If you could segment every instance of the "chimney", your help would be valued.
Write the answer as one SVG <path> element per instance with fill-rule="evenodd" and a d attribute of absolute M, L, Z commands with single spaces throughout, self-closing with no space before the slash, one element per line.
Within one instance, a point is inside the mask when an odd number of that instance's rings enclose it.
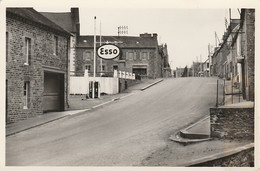
<path fill-rule="evenodd" d="M 158 34 L 157 33 L 153 33 L 153 38 L 157 38 Z"/>
<path fill-rule="evenodd" d="M 73 30 L 79 35 L 80 34 L 80 30 L 79 15 L 79 8 L 71 8 L 71 15 L 73 23 Z"/>
<path fill-rule="evenodd" d="M 71 8 L 71 10 L 72 18 L 75 23 L 79 23 L 79 9 L 77 8 Z"/>
<path fill-rule="evenodd" d="M 143 33 L 145 34 L 140 34 L 140 37 L 152 37 L 152 35 L 147 33 Z"/>

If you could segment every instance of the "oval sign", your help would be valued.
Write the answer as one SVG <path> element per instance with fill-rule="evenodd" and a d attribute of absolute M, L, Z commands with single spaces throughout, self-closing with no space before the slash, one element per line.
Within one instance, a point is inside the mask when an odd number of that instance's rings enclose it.
<path fill-rule="evenodd" d="M 97 53 L 100 58 L 107 59 L 113 59 L 119 56 L 120 52 L 120 51 L 119 47 L 116 46 L 112 44 L 106 44 L 101 46 L 97 49 Z"/>

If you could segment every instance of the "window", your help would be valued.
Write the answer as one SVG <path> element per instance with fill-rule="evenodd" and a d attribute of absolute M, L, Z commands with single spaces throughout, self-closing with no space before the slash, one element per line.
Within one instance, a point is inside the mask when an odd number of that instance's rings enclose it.
<path fill-rule="evenodd" d="M 7 31 L 6 34 L 6 62 L 8 62 L 8 57 L 9 49 L 8 51 L 9 45 L 9 35 Z"/>
<path fill-rule="evenodd" d="M 102 71 L 105 71 L 105 65 L 102 65 Z"/>
<path fill-rule="evenodd" d="M 90 71 L 91 67 L 91 65 L 86 65 L 85 68 L 86 70 Z"/>
<path fill-rule="evenodd" d="M 118 65 L 114 65 L 113 68 L 113 70 L 118 70 Z"/>
<path fill-rule="evenodd" d="M 148 52 L 142 52 L 142 60 L 144 60 L 148 59 Z"/>
<path fill-rule="evenodd" d="M 26 37 L 25 40 L 25 64 L 24 62 L 25 65 L 29 65 L 29 64 L 31 57 L 31 39 Z"/>
<path fill-rule="evenodd" d="M 30 82 L 29 81 L 25 81 L 24 83 L 23 92 L 24 90 L 23 97 L 23 109 L 28 109 L 29 103 L 29 90 Z"/>
<path fill-rule="evenodd" d="M 90 60 L 91 58 L 91 52 L 85 52 L 87 51 L 83 52 L 83 60 Z"/>
<path fill-rule="evenodd" d="M 54 36 L 54 55 L 58 55 L 58 37 L 56 36 Z"/>
<path fill-rule="evenodd" d="M 133 52 L 128 52 L 128 58 L 129 60 L 133 60 L 134 54 Z"/>

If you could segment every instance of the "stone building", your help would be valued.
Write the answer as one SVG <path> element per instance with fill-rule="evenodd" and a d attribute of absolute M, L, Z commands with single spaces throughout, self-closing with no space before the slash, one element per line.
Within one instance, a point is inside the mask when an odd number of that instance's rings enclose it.
<path fill-rule="evenodd" d="M 121 51 L 121 55 L 113 60 L 101 60 L 97 55 L 96 62 L 96 71 L 97 75 L 103 74 L 103 76 L 112 76 L 114 70 L 119 70 L 134 73 L 144 78 L 152 78 L 163 77 L 164 64 L 169 62 L 164 61 L 164 57 L 160 54 L 158 46 L 157 38 L 157 34 L 149 34 L 145 33 L 140 35 L 139 37 L 127 36 L 101 36 L 101 43 L 104 44 L 108 43 L 117 45 Z M 93 65 L 94 61 L 93 56 L 93 52 L 94 36 L 79 36 L 76 48 L 76 54 L 75 67 L 76 75 L 80 76 L 84 74 L 85 69 L 88 69 L 90 74 L 93 74 L 94 69 Z M 97 48 L 99 45 L 100 37 L 96 35 L 97 44 Z"/>
<path fill-rule="evenodd" d="M 240 19 L 232 19 L 229 26 L 227 30 L 223 36 L 223 41 L 220 45 L 220 47 L 216 47 L 213 56 L 212 54 L 213 75 L 229 80 L 232 80 L 232 85 L 239 85 L 243 94 L 243 98 L 247 100 L 254 101 L 254 79 L 255 69 L 254 71 L 255 63 L 255 9 L 241 9 Z"/>
<path fill-rule="evenodd" d="M 77 38 L 80 34 L 80 26 L 79 13 L 79 9 L 77 8 L 71 8 L 70 12 L 39 12 L 43 15 L 49 19 L 71 34 L 70 39 L 70 57 L 69 61 L 70 63 L 69 67 L 70 75 L 75 75 L 75 63 L 76 46 Z"/>
<path fill-rule="evenodd" d="M 160 54 L 162 58 L 161 62 L 162 60 L 162 64 L 161 65 L 163 69 L 163 77 L 168 78 L 166 77 L 170 77 L 172 76 L 171 71 L 172 73 L 171 68 L 169 62 L 169 58 L 168 53 L 167 44 L 161 44 L 163 45 L 159 45 L 159 54 Z"/>
<path fill-rule="evenodd" d="M 39 13 L 32 8 L 7 8 L 6 11 L 6 122 L 8 123 L 29 118 L 30 117 L 43 114 L 43 112 L 52 111 L 61 111 L 66 109 L 67 105 L 68 87 L 67 88 L 68 78 L 68 58 L 70 42 L 69 43 L 70 34 L 66 31 Z"/>
<path fill-rule="evenodd" d="M 233 59 L 233 64 L 234 68 L 238 68 L 237 69 L 233 71 L 233 75 L 238 77 L 238 82 L 240 82 L 243 94 L 244 99 L 252 101 L 254 101 L 255 92 L 254 88 L 255 86 L 254 82 L 255 82 L 255 31 L 255 9 L 242 9 L 241 12 L 241 19 L 239 27 L 236 31 L 233 39 L 232 46 L 233 48 L 234 46 Z"/>

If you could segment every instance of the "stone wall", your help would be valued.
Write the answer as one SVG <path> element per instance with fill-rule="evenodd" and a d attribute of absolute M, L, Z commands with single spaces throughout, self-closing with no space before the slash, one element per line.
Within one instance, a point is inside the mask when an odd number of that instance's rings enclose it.
<path fill-rule="evenodd" d="M 249 140 L 254 140 L 254 108 L 210 108 L 210 115 L 211 133 L 211 137 L 216 138 L 233 140 L 234 139 L 240 140 L 244 139 Z"/>
<path fill-rule="evenodd" d="M 65 73 L 64 77 L 65 83 L 65 96 L 64 100 L 66 105 L 67 97 L 67 84 L 68 46 L 68 39 L 61 34 L 54 34 L 52 31 L 38 27 L 37 25 L 33 23 L 8 16 L 6 19 L 6 31 L 8 35 L 8 39 L 7 41 L 8 47 L 6 61 L 6 81 L 7 89 L 6 87 L 7 106 L 6 117 L 7 123 L 26 119 L 33 116 L 39 115 L 43 113 L 42 104 L 43 100 L 44 82 L 44 73 L 43 66 L 51 67 L 59 70 Z M 30 82 L 29 95 L 29 102 L 28 109 L 23 109 L 24 85 L 25 80 Z M 26 37 L 31 39 L 31 55 L 29 63 L 25 65 L 25 39 Z M 58 55 L 54 55 L 53 47 L 54 41 L 54 35 L 57 36 L 59 41 L 58 46 Z"/>
<path fill-rule="evenodd" d="M 254 167 L 254 147 L 252 147 L 238 152 L 231 155 L 225 156 L 208 161 L 202 162 L 197 164 L 189 165 L 192 167 L 199 167 L 203 166 L 207 167 L 211 166 L 218 167 Z"/>
<path fill-rule="evenodd" d="M 127 79 L 119 78 L 119 93 L 121 93 L 126 90 L 131 86 L 135 85 L 138 81 L 137 80 L 133 80 Z"/>

